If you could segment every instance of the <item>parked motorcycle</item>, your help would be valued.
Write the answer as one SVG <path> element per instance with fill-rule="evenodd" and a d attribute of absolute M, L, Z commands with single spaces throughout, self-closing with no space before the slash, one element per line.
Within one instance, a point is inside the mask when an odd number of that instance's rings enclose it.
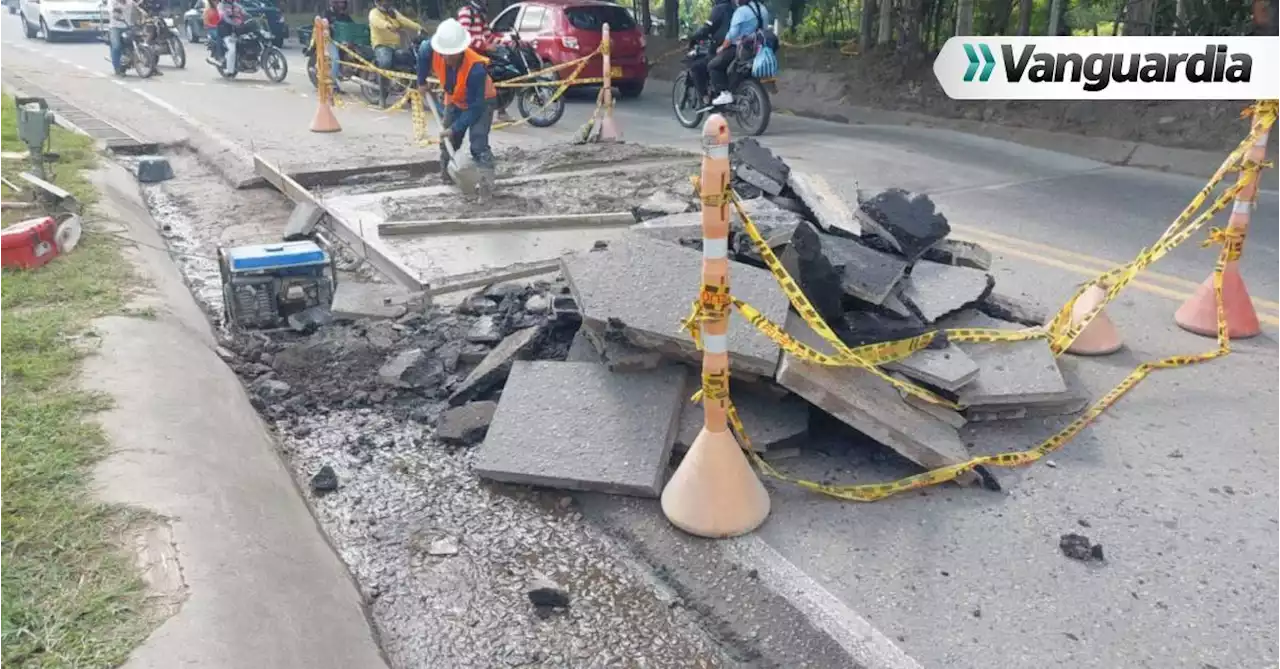
<path fill-rule="evenodd" d="M 541 128 L 549 127 L 558 122 L 565 112 L 566 104 L 563 94 L 554 103 L 551 99 L 557 88 L 553 86 L 497 88 L 499 108 L 506 108 L 514 100 L 521 117 L 529 120 L 530 125 Z M 544 69 L 544 63 L 530 44 L 520 41 L 518 34 L 512 34 L 511 44 L 499 44 L 489 52 L 489 73 L 495 84 L 507 81 Z M 559 77 L 554 72 L 541 75 L 529 81 L 557 82 Z"/>
<path fill-rule="evenodd" d="M 276 83 L 283 82 L 287 74 L 288 66 L 287 61 L 282 51 L 273 45 L 274 38 L 261 19 L 254 17 L 237 28 L 236 73 L 228 72 L 225 61 L 225 47 L 217 37 L 209 40 L 209 55 L 205 61 L 213 65 L 224 78 L 231 79 L 241 73 L 253 73 L 261 70 L 271 82 Z"/>
<path fill-rule="evenodd" d="M 706 116 L 713 111 L 733 120 L 738 127 L 749 136 L 758 136 L 766 132 L 772 112 L 770 89 L 776 92 L 776 83 L 774 79 L 758 79 L 751 73 L 752 65 L 751 59 L 739 57 L 730 66 L 729 78 L 738 82 L 732 91 L 735 100 L 728 105 L 714 106 L 698 92 L 692 72 L 692 63 L 711 54 L 711 46 L 705 42 L 699 44 L 684 57 L 685 69 L 675 79 L 672 95 L 674 112 L 678 122 L 685 128 L 695 128 L 702 124 Z"/>
<path fill-rule="evenodd" d="M 185 68 L 186 60 L 185 50 L 181 39 L 174 26 L 174 21 L 171 17 L 149 16 L 141 23 L 141 35 L 143 43 L 147 44 L 157 55 L 169 55 L 173 60 L 175 67 L 181 69 Z"/>

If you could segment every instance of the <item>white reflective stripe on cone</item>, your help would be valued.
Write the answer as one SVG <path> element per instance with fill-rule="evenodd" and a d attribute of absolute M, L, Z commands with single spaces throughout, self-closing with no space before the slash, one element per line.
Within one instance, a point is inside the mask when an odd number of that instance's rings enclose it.
<path fill-rule="evenodd" d="M 707 260 L 713 260 L 727 258 L 728 242 L 727 238 L 719 239 L 703 239 L 703 257 Z"/>
<path fill-rule="evenodd" d="M 714 354 L 727 353 L 727 335 L 723 334 L 703 334 L 703 341 L 704 353 Z"/>

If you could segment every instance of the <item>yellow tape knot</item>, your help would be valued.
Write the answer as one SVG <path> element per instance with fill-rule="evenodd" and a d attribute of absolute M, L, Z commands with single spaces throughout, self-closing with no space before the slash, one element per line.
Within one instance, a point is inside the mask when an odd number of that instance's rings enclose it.
<path fill-rule="evenodd" d="M 1241 257 L 1246 234 L 1245 230 L 1238 228 L 1220 228 L 1214 227 L 1209 231 L 1208 238 L 1200 246 L 1207 247 L 1214 245 L 1221 245 L 1225 248 L 1226 260 L 1235 261 Z"/>

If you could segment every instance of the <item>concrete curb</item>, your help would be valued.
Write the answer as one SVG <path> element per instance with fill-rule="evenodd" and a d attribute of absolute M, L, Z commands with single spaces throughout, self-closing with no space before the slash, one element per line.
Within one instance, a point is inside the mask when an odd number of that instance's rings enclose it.
<path fill-rule="evenodd" d="M 979 121 L 931 116 L 919 113 L 851 106 L 845 107 L 846 114 L 837 116 L 812 112 L 802 107 L 792 108 L 779 105 L 774 113 L 847 125 L 886 125 L 936 128 L 1007 141 L 1025 146 L 1044 149 L 1118 166 L 1125 166 L 1204 178 L 1211 176 L 1227 155 L 1228 149 L 1219 152 L 1158 146 L 1148 143 L 992 124 Z M 650 78 L 658 90 L 669 89 L 673 82 Z M 1268 155 L 1275 155 L 1276 137 L 1274 133 Z M 1264 188 L 1275 188 L 1274 183 L 1265 183 Z"/>
<path fill-rule="evenodd" d="M 98 466 L 95 478 L 99 494 L 110 502 L 146 508 L 169 519 L 160 533 L 172 558 L 147 571 L 165 570 L 186 594 L 180 608 L 135 649 L 124 667 L 142 669 L 184 666 L 342 669 L 387 666 L 359 590 L 320 528 L 237 377 L 215 351 L 216 340 L 206 317 L 185 285 L 128 172 L 109 162 L 93 179 L 103 193 L 103 216 L 128 228 L 124 234 L 137 244 L 126 253 L 151 284 L 137 299 L 157 312 L 155 320 L 110 316 L 93 323 L 102 341 L 99 352 L 84 361 L 84 385 L 112 396 L 114 408 L 98 416 L 116 451 Z"/>

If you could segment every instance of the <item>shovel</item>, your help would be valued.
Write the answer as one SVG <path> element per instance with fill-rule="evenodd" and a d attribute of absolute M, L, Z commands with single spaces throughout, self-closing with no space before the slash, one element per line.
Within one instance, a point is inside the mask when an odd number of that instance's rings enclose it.
<path fill-rule="evenodd" d="M 480 171 L 469 156 L 460 157 L 456 153 L 451 141 L 444 137 L 440 138 L 445 147 L 448 162 L 446 166 L 447 173 L 467 197 L 478 195 L 481 178 Z M 443 131 L 444 127 L 436 107 L 434 99 L 424 100 L 437 124 Z M 469 129 L 463 138 L 464 144 L 469 136 Z"/>

